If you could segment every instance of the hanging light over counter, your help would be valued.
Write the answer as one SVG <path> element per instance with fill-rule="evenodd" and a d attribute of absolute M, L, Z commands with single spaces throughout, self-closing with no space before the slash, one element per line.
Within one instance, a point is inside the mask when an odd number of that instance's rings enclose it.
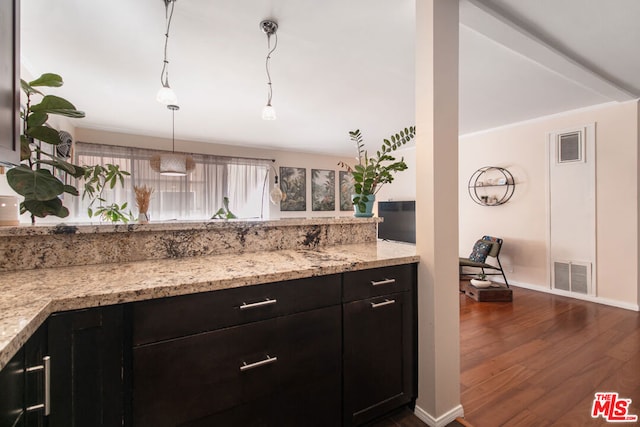
<path fill-rule="evenodd" d="M 175 113 L 180 107 L 176 105 L 169 105 L 166 107 L 172 111 L 172 152 L 164 154 L 157 154 L 151 157 L 150 162 L 150 167 L 155 171 L 165 176 L 176 176 L 180 177 L 185 176 L 190 172 L 195 169 L 195 163 L 192 157 L 189 155 L 181 153 L 175 153 Z"/>
<path fill-rule="evenodd" d="M 272 20 L 263 20 L 260 24 L 260 28 L 267 36 L 268 51 L 265 62 L 266 73 L 268 81 L 268 98 L 267 103 L 263 109 L 262 114 L 262 118 L 265 120 L 276 120 L 276 113 L 274 108 L 271 103 L 273 94 L 271 77 L 270 72 L 270 63 L 271 55 L 275 50 L 277 46 L 277 34 L 278 24 Z M 275 40 L 273 48 L 271 48 L 271 35 L 275 36 Z"/>
<path fill-rule="evenodd" d="M 161 82 L 162 86 L 158 92 L 156 97 L 157 101 L 165 105 L 177 105 L 177 96 L 169 84 L 169 80 L 168 76 L 169 72 L 168 49 L 169 33 L 174 10 L 175 2 L 177 0 L 163 0 L 165 5 L 165 19 L 166 23 L 165 26 L 165 35 L 164 54 L 163 65 L 161 73 Z"/>

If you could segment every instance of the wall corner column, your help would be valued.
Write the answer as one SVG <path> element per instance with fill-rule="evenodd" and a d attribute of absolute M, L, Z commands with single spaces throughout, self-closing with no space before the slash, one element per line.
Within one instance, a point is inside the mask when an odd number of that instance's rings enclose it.
<path fill-rule="evenodd" d="M 416 220 L 417 240 L 416 248 L 420 258 L 418 273 L 419 351 L 419 394 L 416 407 L 416 415 L 432 426 L 442 426 L 463 413 L 460 403 L 460 357 L 458 259 L 458 72 L 459 1 L 443 0 L 416 0 L 416 138 L 417 178 L 416 192 L 417 216 Z"/>

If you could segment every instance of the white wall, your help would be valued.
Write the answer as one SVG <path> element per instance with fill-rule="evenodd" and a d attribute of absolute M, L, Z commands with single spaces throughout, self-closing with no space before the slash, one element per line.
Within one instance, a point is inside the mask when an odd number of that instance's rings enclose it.
<path fill-rule="evenodd" d="M 597 298 L 604 302 L 636 309 L 640 302 L 640 269 L 639 208 L 640 189 L 638 185 L 640 157 L 640 109 L 637 101 L 604 105 L 538 119 L 480 133 L 461 136 L 459 140 L 459 234 L 460 256 L 468 256 L 475 240 L 486 234 L 502 237 L 505 241 L 501 258 L 509 280 L 523 285 L 546 290 L 550 289 L 547 265 L 547 231 L 546 156 L 545 147 L 548 132 L 596 122 L 596 136 Z M 475 204 L 469 197 L 467 187 L 469 178 L 475 170 L 486 165 L 506 167 L 514 176 L 517 184 L 514 195 L 508 203 L 497 207 L 485 207 Z M 415 149 L 410 148 L 402 151 L 410 169 L 398 175 L 395 181 L 379 192 L 378 200 L 397 199 L 411 199 L 415 197 L 416 185 L 412 180 L 415 175 Z"/>
<path fill-rule="evenodd" d="M 547 231 L 546 156 L 545 147 L 548 132 L 584 125 L 596 122 L 596 137 L 597 297 L 605 302 L 633 307 L 638 301 L 638 135 L 638 102 L 610 104 L 549 117 L 476 134 L 460 137 L 460 182 L 466 185 L 460 192 L 460 255 L 467 255 L 475 240 L 484 233 L 502 237 L 505 241 L 501 258 L 509 279 L 514 282 L 546 289 L 550 288 L 547 265 Z M 472 202 L 467 193 L 466 183 L 475 169 L 486 165 L 506 167 L 511 171 L 517 184 L 513 198 L 504 205 L 496 207 L 483 207 Z"/>
<path fill-rule="evenodd" d="M 409 168 L 394 175 L 394 181 L 390 184 L 384 185 L 379 191 L 376 196 L 376 201 L 401 200 L 415 200 L 416 196 L 416 153 L 415 145 L 398 150 L 393 154 L 398 161 L 402 157 Z"/>
<path fill-rule="evenodd" d="M 224 144 L 207 143 L 194 141 L 176 140 L 175 150 L 183 152 L 227 156 L 236 156 L 273 159 L 277 160 L 273 165 L 278 172 L 280 166 L 306 168 L 307 206 L 306 211 L 286 212 L 280 212 L 279 207 L 270 203 L 269 218 L 352 216 L 354 211 L 340 211 L 339 200 L 339 171 L 343 170 L 338 166 L 338 161 L 353 162 L 349 158 L 311 154 L 300 152 L 263 149 Z M 171 150 L 172 139 L 119 133 L 77 127 L 75 131 L 75 140 L 79 141 L 104 144 L 126 146 L 149 149 Z M 321 169 L 334 170 L 336 174 L 336 211 L 312 211 L 311 198 L 311 169 Z M 273 174 L 270 178 L 270 188 L 273 188 Z"/>

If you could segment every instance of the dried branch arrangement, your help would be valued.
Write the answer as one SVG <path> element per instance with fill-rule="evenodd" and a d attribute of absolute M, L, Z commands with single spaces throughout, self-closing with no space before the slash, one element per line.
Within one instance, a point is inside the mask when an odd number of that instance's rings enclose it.
<path fill-rule="evenodd" d="M 151 195 L 153 193 L 154 189 L 145 185 L 141 186 L 134 186 L 135 195 L 136 199 L 136 203 L 138 207 L 139 213 L 147 213 L 148 211 Z"/>

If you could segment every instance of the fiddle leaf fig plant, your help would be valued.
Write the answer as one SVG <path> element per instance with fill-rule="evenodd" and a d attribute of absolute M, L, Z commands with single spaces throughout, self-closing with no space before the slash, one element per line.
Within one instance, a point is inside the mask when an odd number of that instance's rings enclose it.
<path fill-rule="evenodd" d="M 104 207 L 103 189 L 108 184 L 112 189 L 119 182 L 124 185 L 123 176 L 130 174 L 115 165 L 95 166 L 87 167 L 73 164 L 57 156 L 56 146 L 63 142 L 60 132 L 47 123 L 51 114 L 72 118 L 84 118 L 85 113 L 76 109 L 72 103 L 63 98 L 52 95 L 46 95 L 37 88 L 44 87 L 62 87 L 63 81 L 59 74 L 46 73 L 31 82 L 21 81 L 21 87 L 26 97 L 26 104 L 20 113 L 22 124 L 20 165 L 9 170 L 6 174 L 9 185 L 25 199 L 20 206 L 21 213 L 30 212 L 32 223 L 35 223 L 35 217 L 44 217 L 51 215 L 63 218 L 69 216 L 69 210 L 64 206 L 60 197 L 65 193 L 75 196 L 80 196 L 77 187 L 64 182 L 68 176 L 85 180 L 83 198 L 86 193 L 92 200 L 88 210 L 89 217 L 93 216 L 92 206 L 96 201 L 100 202 L 95 213 L 107 220 L 128 222 L 132 214 L 124 212 L 128 204 L 119 205 L 115 203 Z M 46 144 L 55 148 L 47 149 Z"/>
<path fill-rule="evenodd" d="M 358 163 L 352 167 L 344 162 L 339 162 L 338 165 L 345 168 L 352 175 L 354 183 L 354 193 L 353 204 L 357 205 L 359 212 L 364 212 L 366 208 L 365 204 L 377 193 L 384 184 L 391 183 L 394 178 L 393 174 L 408 169 L 403 157 L 398 161 L 390 154 L 415 137 L 415 125 L 404 129 L 384 140 L 380 148 L 373 157 L 369 157 L 360 130 L 350 131 L 349 135 L 352 142 L 356 144 Z"/>
<path fill-rule="evenodd" d="M 57 216 L 62 218 L 69 215 L 68 209 L 64 207 L 59 196 L 66 193 L 77 196 L 79 191 L 73 186 L 66 184 L 57 176 L 59 170 L 75 178 L 83 177 L 85 172 L 84 168 L 73 164 L 43 150 L 43 144 L 58 145 L 62 142 L 59 132 L 47 123 L 50 115 L 57 115 L 75 118 L 84 118 L 85 113 L 76 109 L 68 100 L 52 95 L 44 95 L 37 87 L 59 87 L 63 85 L 63 79 L 57 74 L 47 73 L 30 82 L 21 80 L 21 87 L 27 98 L 26 104 L 19 114 L 22 120 L 21 148 L 20 153 L 21 164 L 7 172 L 7 182 L 16 192 L 25 198 L 20 207 L 21 213 L 30 212 L 33 224 L 36 217 Z M 36 97 L 41 97 L 40 102 L 35 103 Z"/>

